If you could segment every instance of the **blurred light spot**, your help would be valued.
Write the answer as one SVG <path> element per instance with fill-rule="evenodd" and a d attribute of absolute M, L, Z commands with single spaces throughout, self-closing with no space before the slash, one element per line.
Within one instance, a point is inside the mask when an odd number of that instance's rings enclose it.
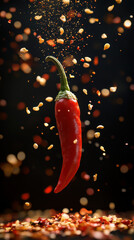
<path fill-rule="evenodd" d="M 47 116 L 47 117 L 44 118 L 44 120 L 46 123 L 50 123 L 51 122 L 51 118 Z"/>
<path fill-rule="evenodd" d="M 21 69 L 24 73 L 29 74 L 31 71 L 31 67 L 26 63 L 22 63 L 21 65 Z"/>
<path fill-rule="evenodd" d="M 21 199 L 24 200 L 28 200 L 30 198 L 30 194 L 28 193 L 24 193 L 21 195 Z"/>
<path fill-rule="evenodd" d="M 15 165 L 19 162 L 18 161 L 15 155 L 14 154 L 10 154 L 8 155 L 7 156 L 7 162 L 13 165 Z"/>
<path fill-rule="evenodd" d="M 19 167 L 15 167 L 15 169 L 14 167 L 12 172 L 14 175 L 18 175 L 20 172 L 20 168 Z"/>
<path fill-rule="evenodd" d="M 93 117 L 96 118 L 100 116 L 100 110 L 97 110 L 97 109 L 93 111 Z"/>
<path fill-rule="evenodd" d="M 49 168 L 45 170 L 45 174 L 48 176 L 52 176 L 53 174 L 53 170 L 50 168 Z"/>
<path fill-rule="evenodd" d="M 90 177 L 87 173 L 83 171 L 81 174 L 81 178 L 85 180 L 86 181 L 87 181 L 91 178 Z"/>
<path fill-rule="evenodd" d="M 103 89 L 102 88 L 101 93 L 103 97 L 108 97 L 110 95 L 110 91 L 107 89 Z"/>
<path fill-rule="evenodd" d="M 110 202 L 109 205 L 109 207 L 111 210 L 115 209 L 115 203 L 114 202 Z"/>
<path fill-rule="evenodd" d="M 20 21 L 16 21 L 14 22 L 14 26 L 16 29 L 20 29 L 22 25 Z"/>
<path fill-rule="evenodd" d="M 24 110 L 25 108 L 25 103 L 23 102 L 19 102 L 17 105 L 17 109 L 20 110 Z"/>
<path fill-rule="evenodd" d="M 128 171 L 129 170 L 127 165 L 122 165 L 120 168 L 121 173 L 127 173 Z"/>
<path fill-rule="evenodd" d="M 34 143 L 33 146 L 34 149 L 38 149 L 38 144 L 36 143 Z"/>
<path fill-rule="evenodd" d="M 78 86 L 77 85 L 73 85 L 72 87 L 72 91 L 77 92 L 78 90 Z"/>
<path fill-rule="evenodd" d="M 91 140 L 92 139 L 94 138 L 95 131 L 93 130 L 88 130 L 87 133 L 87 138 Z"/>
<path fill-rule="evenodd" d="M 92 188 L 88 188 L 86 191 L 86 193 L 90 196 L 94 195 L 94 189 Z"/>
<path fill-rule="evenodd" d="M 125 20 L 123 24 L 125 28 L 130 28 L 132 24 L 130 20 Z"/>
<path fill-rule="evenodd" d="M 44 189 L 44 193 L 47 194 L 51 193 L 53 189 L 54 188 L 50 185 Z"/>
<path fill-rule="evenodd" d="M 32 205 L 30 202 L 25 202 L 24 205 L 24 210 L 27 210 L 31 209 Z"/>
<path fill-rule="evenodd" d="M 88 199 L 85 197 L 81 197 L 80 200 L 80 204 L 84 206 L 88 204 Z"/>
<path fill-rule="evenodd" d="M 17 156 L 18 160 L 23 161 L 24 160 L 26 156 L 24 152 L 20 151 L 21 152 L 18 152 Z"/>

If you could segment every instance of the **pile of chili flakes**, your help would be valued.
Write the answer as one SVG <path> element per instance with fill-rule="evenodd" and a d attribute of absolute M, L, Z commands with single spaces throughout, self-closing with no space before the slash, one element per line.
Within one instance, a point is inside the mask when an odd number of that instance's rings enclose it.
<path fill-rule="evenodd" d="M 7 224 L 1 223 L 0 226 L 0 238 L 7 239 L 7 234 L 9 239 L 21 239 L 26 237 L 30 238 L 39 239 L 54 239 L 60 236 L 63 237 L 68 237 L 66 236 L 72 237 L 76 236 L 83 237 L 87 236 L 86 240 L 87 239 L 119 239 L 118 237 L 114 237 L 113 232 L 118 230 L 120 232 L 129 234 L 131 240 L 134 233 L 134 224 L 133 220 L 120 218 L 115 215 L 111 215 L 99 217 L 92 217 L 87 214 L 82 216 L 78 213 L 70 214 L 63 213 L 59 213 L 49 218 L 43 218 L 39 217 L 36 221 L 30 218 L 28 218 L 22 221 L 17 220 L 13 222 L 5 223 Z"/>

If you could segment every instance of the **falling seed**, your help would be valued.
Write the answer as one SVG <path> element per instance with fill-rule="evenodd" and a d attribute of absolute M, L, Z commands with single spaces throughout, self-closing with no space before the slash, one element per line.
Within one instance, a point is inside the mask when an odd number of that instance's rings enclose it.
<path fill-rule="evenodd" d="M 52 102 L 53 100 L 53 98 L 51 97 L 47 97 L 45 100 L 48 102 Z"/>
<path fill-rule="evenodd" d="M 39 43 L 41 44 L 45 41 L 44 40 L 41 36 L 39 39 Z"/>
<path fill-rule="evenodd" d="M 89 57 L 85 57 L 85 61 L 87 62 L 91 62 L 93 60 Z"/>
<path fill-rule="evenodd" d="M 29 114 L 31 113 L 29 109 L 28 108 L 27 106 L 26 109 L 26 113 Z"/>
<path fill-rule="evenodd" d="M 38 144 L 36 143 L 33 144 L 34 149 L 38 149 Z"/>
<path fill-rule="evenodd" d="M 87 89 L 83 89 L 83 93 L 86 95 L 88 95 Z"/>
<path fill-rule="evenodd" d="M 96 174 L 94 175 L 93 176 L 93 180 L 96 181 L 97 181 L 97 176 L 99 175 Z"/>
<path fill-rule="evenodd" d="M 41 86 L 45 86 L 46 82 L 46 79 L 39 76 L 37 76 L 36 79 L 36 81 L 40 83 Z"/>
<path fill-rule="evenodd" d="M 125 28 L 130 28 L 132 24 L 130 20 L 125 20 L 123 24 Z"/>
<path fill-rule="evenodd" d="M 88 63 L 84 63 L 83 66 L 85 68 L 89 68 L 90 66 L 90 64 Z"/>
<path fill-rule="evenodd" d="M 27 53 L 28 51 L 25 47 L 23 48 L 21 48 L 20 51 L 22 53 Z"/>
<path fill-rule="evenodd" d="M 102 39 L 106 39 L 107 37 L 107 36 L 104 32 L 101 36 Z"/>
<path fill-rule="evenodd" d="M 40 20 L 42 17 L 42 15 L 37 15 L 33 18 L 36 20 Z"/>
<path fill-rule="evenodd" d="M 37 106 L 35 107 L 33 107 L 33 111 L 39 111 L 39 107 Z"/>
<path fill-rule="evenodd" d="M 78 140 L 76 139 L 72 142 L 75 144 L 76 144 Z"/>
<path fill-rule="evenodd" d="M 109 12 L 113 10 L 114 9 L 114 5 L 112 5 L 107 8 L 107 9 Z"/>
<path fill-rule="evenodd" d="M 81 197 L 80 200 L 80 204 L 84 206 L 88 204 L 88 199 L 85 197 Z"/>
<path fill-rule="evenodd" d="M 52 130 L 56 127 L 54 126 L 52 126 L 51 125 L 50 130 Z"/>
<path fill-rule="evenodd" d="M 66 22 L 66 18 L 65 15 L 61 15 L 60 19 L 62 22 Z"/>
<path fill-rule="evenodd" d="M 104 50 L 106 50 L 110 48 L 110 44 L 108 43 L 107 42 L 104 46 Z"/>
<path fill-rule="evenodd" d="M 84 31 L 83 27 L 82 29 L 81 27 L 78 32 L 80 34 L 82 34 Z"/>
<path fill-rule="evenodd" d="M 60 35 L 63 35 L 64 34 L 64 30 L 61 26 L 60 31 Z"/>
<path fill-rule="evenodd" d="M 46 149 L 51 150 L 53 148 L 53 144 L 52 144 Z"/>
<path fill-rule="evenodd" d="M 110 92 L 116 92 L 117 88 L 118 87 L 110 87 Z"/>
<path fill-rule="evenodd" d="M 75 78 L 75 76 L 70 74 L 69 75 L 70 78 Z"/>
<path fill-rule="evenodd" d="M 114 0 L 119 4 L 123 3 L 122 2 L 122 0 Z"/>
<path fill-rule="evenodd" d="M 100 136 L 100 132 L 95 132 L 94 136 L 96 137 L 94 138 L 99 138 Z"/>
<path fill-rule="evenodd" d="M 44 126 L 47 127 L 50 125 L 48 123 L 44 123 Z"/>
<path fill-rule="evenodd" d="M 62 44 L 64 44 L 64 39 L 57 39 L 57 43 Z"/>
<path fill-rule="evenodd" d="M 103 125 L 99 125 L 95 128 L 100 129 L 104 129 L 104 126 Z"/>
<path fill-rule="evenodd" d="M 88 8 L 86 8 L 85 11 L 86 14 L 93 14 L 94 12 Z"/>
<path fill-rule="evenodd" d="M 104 152 L 105 152 L 105 150 L 103 146 L 100 146 L 100 150 Z"/>
<path fill-rule="evenodd" d="M 88 109 L 91 111 L 93 107 L 93 105 L 92 104 L 88 104 Z"/>
<path fill-rule="evenodd" d="M 75 58 L 71 61 L 75 64 L 77 64 L 77 60 Z"/>
<path fill-rule="evenodd" d="M 62 0 L 62 3 L 68 5 L 70 4 L 70 0 Z"/>
<path fill-rule="evenodd" d="M 38 107 L 42 107 L 43 106 L 43 102 L 40 102 L 38 105 Z"/>

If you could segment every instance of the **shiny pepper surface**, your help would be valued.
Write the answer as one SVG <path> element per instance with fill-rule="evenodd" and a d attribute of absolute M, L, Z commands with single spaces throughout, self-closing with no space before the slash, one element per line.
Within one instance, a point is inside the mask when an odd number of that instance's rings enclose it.
<path fill-rule="evenodd" d="M 51 61 L 55 63 L 58 69 L 60 76 L 61 85 L 61 89 L 56 98 L 55 107 L 55 112 L 56 122 L 59 134 L 60 141 L 62 153 L 63 161 L 62 167 L 59 179 L 56 187 L 54 191 L 56 193 L 57 193 L 63 190 L 70 182 L 75 175 L 79 167 L 81 158 L 82 148 L 82 143 L 80 113 L 80 109 L 76 97 L 70 90 L 66 76 L 66 75 L 62 66 L 59 61 L 55 58 L 51 56 L 46 57 L 46 61 Z"/>

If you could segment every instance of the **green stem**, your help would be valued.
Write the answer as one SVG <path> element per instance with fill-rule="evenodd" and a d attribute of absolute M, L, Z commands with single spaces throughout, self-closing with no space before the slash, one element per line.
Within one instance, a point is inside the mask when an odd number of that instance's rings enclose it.
<path fill-rule="evenodd" d="M 70 91 L 70 90 L 67 79 L 63 66 L 61 64 L 55 57 L 51 56 L 47 56 L 45 60 L 47 62 L 52 61 L 56 66 L 58 70 L 60 77 L 61 89 L 59 90 L 64 91 L 66 91 L 64 90 Z"/>

